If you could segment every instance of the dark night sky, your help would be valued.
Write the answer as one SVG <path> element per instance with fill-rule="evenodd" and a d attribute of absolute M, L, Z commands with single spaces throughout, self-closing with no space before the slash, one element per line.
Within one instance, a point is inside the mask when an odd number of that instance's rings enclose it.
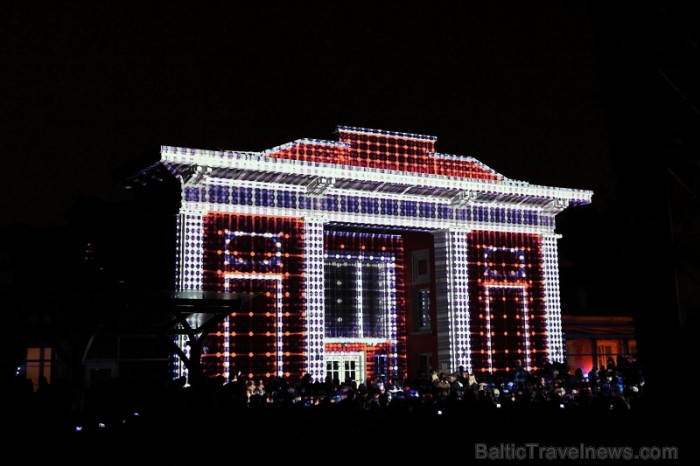
<path fill-rule="evenodd" d="M 506 2 L 432 6 L 318 8 L 225 6 L 203 10 L 192 7 L 116 7 L 112 9 L 53 4 L 46 9 L 7 11 L 3 26 L 2 133 L 3 144 L 0 224 L 63 225 L 65 209 L 81 196 L 117 201 L 128 196 L 117 188 L 118 175 L 158 158 L 160 144 L 213 149 L 261 150 L 302 137 L 332 139 L 337 124 L 437 135 L 439 151 L 473 156 L 507 176 L 539 184 L 587 189 L 614 188 L 600 83 L 595 19 L 587 2 Z"/>
<path fill-rule="evenodd" d="M 91 204 L 79 220 L 94 230 L 107 226 L 104 218 L 90 226 L 96 206 L 138 205 L 139 200 L 119 186 L 124 178 L 158 160 L 160 144 L 210 149 L 262 150 L 303 137 L 332 139 L 336 124 L 436 135 L 438 151 L 473 156 L 510 178 L 546 185 L 594 190 L 593 205 L 569 210 L 558 219 L 563 267 L 573 264 L 583 272 L 563 280 L 565 306 L 628 312 L 635 307 L 615 291 L 627 286 L 627 297 L 640 285 L 616 267 L 600 267 L 601 263 L 618 263 L 634 269 L 638 251 L 668 239 L 666 201 L 658 192 L 667 161 L 658 157 L 679 139 L 686 145 L 679 158 L 697 158 L 700 135 L 696 102 L 700 73 L 688 74 L 690 60 L 699 71 L 696 18 L 679 2 L 623 2 L 538 0 L 527 2 L 509 0 L 452 5 L 311 7 L 243 6 L 228 2 L 204 8 L 178 1 L 164 9 L 153 6 L 88 7 L 71 2 L 34 8 L 21 5 L 5 10 L 1 18 L 0 135 L 3 162 L 0 189 L 0 226 L 56 227 L 71 222 L 65 214 Z M 596 303 L 577 302 L 578 286 L 600 289 Z M 651 239 L 639 236 L 631 246 L 629 231 L 653 232 Z M 684 166 L 675 171 L 682 175 L 693 172 Z M 154 240 L 144 231 L 144 243 Z"/>

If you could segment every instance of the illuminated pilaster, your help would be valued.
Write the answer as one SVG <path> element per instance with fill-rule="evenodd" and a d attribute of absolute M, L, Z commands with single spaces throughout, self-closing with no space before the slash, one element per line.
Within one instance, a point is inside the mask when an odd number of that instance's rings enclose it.
<path fill-rule="evenodd" d="M 323 380 L 325 375 L 324 344 L 324 262 L 323 231 L 323 220 L 319 218 L 304 218 L 304 287 L 306 322 L 307 347 L 307 371 L 314 380 Z"/>
<path fill-rule="evenodd" d="M 435 232 L 435 259 L 437 299 L 437 325 L 438 363 L 441 368 L 450 371 L 456 370 L 458 366 L 464 366 L 467 370 L 472 371 L 469 325 L 469 299 L 467 283 L 467 231 L 459 229 L 450 229 Z"/>
<path fill-rule="evenodd" d="M 195 290 L 202 290 L 203 260 L 203 214 L 196 212 L 182 211 L 178 216 L 178 229 L 177 240 L 178 254 L 177 287 L 178 291 Z"/>
<path fill-rule="evenodd" d="M 552 234 L 542 236 L 542 262 L 545 306 L 547 343 L 548 355 L 547 354 L 548 362 L 564 362 L 564 342 L 562 330 L 560 297 L 559 284 L 559 274 L 557 244 L 558 235 Z"/>

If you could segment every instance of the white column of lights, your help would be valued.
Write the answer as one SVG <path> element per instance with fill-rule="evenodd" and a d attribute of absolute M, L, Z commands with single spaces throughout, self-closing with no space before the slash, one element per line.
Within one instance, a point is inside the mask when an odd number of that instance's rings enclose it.
<path fill-rule="evenodd" d="M 183 233 L 185 221 L 184 214 L 179 213 L 176 219 L 176 252 L 175 275 L 175 289 L 179 291 L 183 289 L 183 271 L 184 255 L 183 251 L 184 243 L 184 237 Z M 185 376 L 186 378 L 185 366 L 179 357 L 175 355 L 172 361 L 172 367 L 173 379 Z M 186 342 L 183 335 L 175 335 L 173 339 L 174 344 L 183 351 L 186 351 Z"/>
<path fill-rule="evenodd" d="M 176 238 L 177 243 L 176 287 L 177 291 L 202 290 L 203 266 L 203 215 L 199 212 L 182 209 L 177 218 L 177 227 Z M 183 335 L 177 335 L 174 342 L 184 353 L 186 357 L 190 357 L 190 347 L 187 343 L 187 337 Z M 177 357 L 175 371 L 178 377 L 188 377 L 188 371 L 184 361 Z"/>
<path fill-rule="evenodd" d="M 397 310 L 396 287 L 396 268 L 395 257 L 391 256 L 390 258 L 386 258 L 386 273 L 384 276 L 384 282 L 386 287 L 386 291 L 384 295 L 389 298 L 385 304 L 385 309 L 384 314 L 387 320 L 389 332 L 390 346 L 391 351 L 389 372 L 396 375 L 399 369 L 398 364 L 398 335 Z"/>
<path fill-rule="evenodd" d="M 446 362 L 451 370 L 455 370 L 459 366 L 463 366 L 472 372 L 469 314 L 467 229 L 452 229 L 442 232 L 440 242 L 436 241 L 436 260 L 444 261 L 444 277 L 441 288 L 445 293 L 445 298 L 438 303 L 438 308 L 443 307 L 443 312 L 438 314 L 438 332 L 446 333 L 448 357 Z"/>
<path fill-rule="evenodd" d="M 448 230 L 433 231 L 435 252 L 434 253 L 436 297 L 436 315 L 435 324 L 437 339 L 437 367 L 441 370 L 450 362 L 451 348 L 449 339 L 450 327 L 450 318 L 452 303 L 451 291 L 453 279 L 452 281 L 450 236 Z"/>
<path fill-rule="evenodd" d="M 490 287 L 486 286 L 484 292 L 484 296 L 486 312 L 485 311 L 486 327 L 486 332 L 487 360 L 488 372 L 493 374 L 493 351 L 492 340 L 491 315 L 490 302 L 491 298 L 490 293 Z"/>
<path fill-rule="evenodd" d="M 203 214 L 196 212 L 190 212 L 186 211 L 180 213 L 178 217 L 178 255 L 179 259 L 178 276 L 178 282 L 177 287 L 179 291 L 194 290 L 202 290 L 203 262 Z"/>
<path fill-rule="evenodd" d="M 174 288 L 179 291 L 183 289 L 183 284 L 182 263 L 184 262 L 183 245 L 183 226 L 185 222 L 183 213 L 179 213 L 176 218 L 176 236 L 175 267 Z"/>
<path fill-rule="evenodd" d="M 454 309 L 455 353 L 455 357 L 454 364 L 455 368 L 461 365 L 465 367 L 471 372 L 472 368 L 470 335 L 469 312 L 468 269 L 467 234 L 469 230 L 463 229 L 451 231 L 453 246 L 454 286 L 453 291 L 456 305 Z"/>
<path fill-rule="evenodd" d="M 324 317 L 324 257 L 323 234 L 323 219 L 307 217 L 304 221 L 304 285 L 305 301 L 307 348 L 307 371 L 314 380 L 323 381 L 325 376 L 324 332 L 325 328 Z"/>
<path fill-rule="evenodd" d="M 356 309 L 358 310 L 357 315 L 357 336 L 362 339 L 364 336 L 363 294 L 363 263 L 361 255 L 355 264 L 356 285 L 356 302 L 357 300 Z"/>
<path fill-rule="evenodd" d="M 564 342 L 562 329 L 560 296 L 559 285 L 559 268 L 558 263 L 557 240 L 560 236 L 555 234 L 542 235 L 541 240 L 543 278 L 546 324 L 546 332 L 548 356 L 548 362 L 564 362 Z"/>

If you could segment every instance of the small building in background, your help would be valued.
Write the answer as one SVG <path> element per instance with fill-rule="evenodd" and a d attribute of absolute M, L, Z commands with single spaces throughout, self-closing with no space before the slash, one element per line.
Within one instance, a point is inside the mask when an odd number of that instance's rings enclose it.
<path fill-rule="evenodd" d="M 607 367 L 609 358 L 616 362 L 621 357 L 636 361 L 637 355 L 637 346 L 633 318 L 629 316 L 614 316 L 600 315 L 596 316 L 584 315 L 567 315 L 562 315 L 563 329 L 566 341 L 567 363 L 572 372 L 579 368 L 587 375 L 594 368 L 600 369 Z"/>

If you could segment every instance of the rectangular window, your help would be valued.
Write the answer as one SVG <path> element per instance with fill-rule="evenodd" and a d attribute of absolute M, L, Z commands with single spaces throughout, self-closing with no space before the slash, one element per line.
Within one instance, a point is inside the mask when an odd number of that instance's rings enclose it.
<path fill-rule="evenodd" d="M 606 368 L 608 365 L 608 360 L 612 359 L 613 363 L 616 363 L 617 357 L 618 355 L 623 353 L 622 349 L 621 341 L 616 339 L 601 339 L 597 341 L 598 368 Z"/>
<path fill-rule="evenodd" d="M 430 282 L 430 251 L 427 249 L 413 251 L 411 254 L 412 258 L 412 284 L 422 284 Z"/>
<path fill-rule="evenodd" d="M 375 373 L 377 377 L 381 378 L 385 378 L 388 373 L 388 359 L 386 354 L 377 354 L 374 356 L 375 368 Z"/>
<path fill-rule="evenodd" d="M 337 261 L 325 264 L 325 337 L 359 337 L 360 328 L 357 315 L 360 304 L 358 298 L 358 286 L 356 268 L 352 263 Z"/>
<path fill-rule="evenodd" d="M 31 380 L 36 391 L 40 377 L 44 376 L 49 383 L 51 379 L 51 373 L 52 351 L 51 347 L 43 346 L 27 348 L 26 367 L 26 373 L 27 379 Z"/>
<path fill-rule="evenodd" d="M 357 361 L 351 360 L 345 360 L 344 363 L 344 373 L 346 381 L 351 381 L 357 379 Z"/>
<path fill-rule="evenodd" d="M 389 283 L 390 275 L 394 273 L 385 261 L 355 258 L 337 258 L 327 259 L 324 266 L 325 278 L 325 336 L 332 338 L 389 338 L 389 317 L 391 306 Z"/>
<path fill-rule="evenodd" d="M 571 373 L 574 373 L 579 367 L 583 372 L 584 374 L 588 374 L 596 364 L 594 356 L 594 350 L 592 340 L 588 338 L 573 338 L 566 341 L 567 351 L 567 363 L 570 368 Z"/>
<path fill-rule="evenodd" d="M 340 365 L 341 361 L 337 360 L 330 360 L 326 362 L 326 376 L 332 381 L 341 381 L 340 369 Z"/>
<path fill-rule="evenodd" d="M 431 330 L 431 324 L 430 289 L 421 289 L 417 291 L 415 303 L 417 328 L 419 330 Z"/>
<path fill-rule="evenodd" d="M 363 383 L 365 380 L 365 364 L 364 360 L 365 356 L 365 352 L 358 352 L 336 353 L 331 352 L 326 355 L 326 379 L 332 381 L 339 383 L 348 383 L 352 382 Z"/>

